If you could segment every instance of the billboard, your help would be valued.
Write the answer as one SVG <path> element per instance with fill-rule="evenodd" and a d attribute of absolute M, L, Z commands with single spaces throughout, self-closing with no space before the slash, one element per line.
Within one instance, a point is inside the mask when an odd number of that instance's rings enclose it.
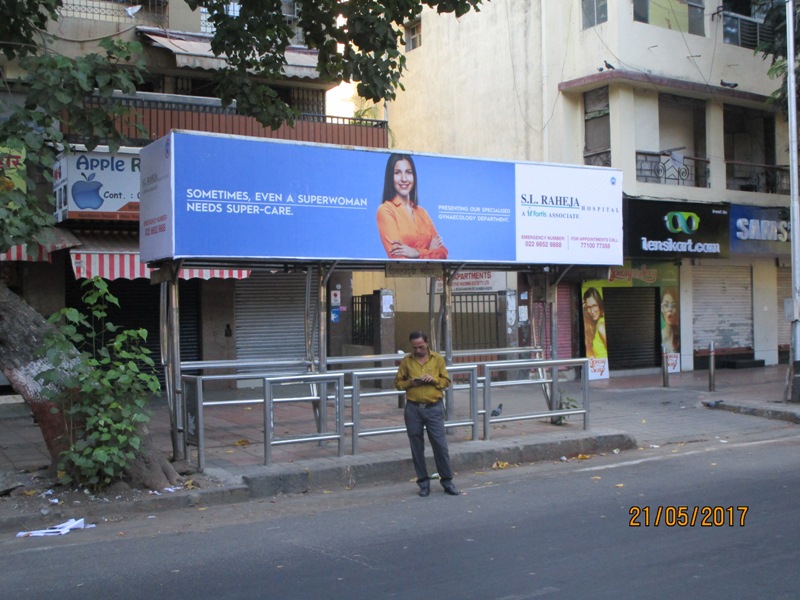
<path fill-rule="evenodd" d="M 139 188 L 140 184 L 138 148 L 120 148 L 116 154 L 110 154 L 101 147 L 100 151 L 84 152 L 73 152 L 60 155 L 54 167 L 55 216 L 58 223 L 69 219 L 135 221 L 139 219 Z"/>
<path fill-rule="evenodd" d="M 417 154 L 405 154 L 190 132 L 175 131 L 142 149 L 140 179 L 141 196 L 140 245 L 143 262 L 167 259 L 249 259 L 401 261 L 415 260 L 468 263 L 622 264 L 622 173 L 609 168 L 493 161 Z"/>

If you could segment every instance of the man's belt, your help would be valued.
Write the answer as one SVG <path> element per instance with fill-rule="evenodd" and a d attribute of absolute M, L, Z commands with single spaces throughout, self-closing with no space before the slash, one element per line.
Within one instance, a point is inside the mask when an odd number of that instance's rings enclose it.
<path fill-rule="evenodd" d="M 442 400 L 440 399 L 435 400 L 437 401 L 429 402 L 421 402 L 409 400 L 406 401 L 414 405 L 424 408 L 426 408 L 437 405 Z"/>

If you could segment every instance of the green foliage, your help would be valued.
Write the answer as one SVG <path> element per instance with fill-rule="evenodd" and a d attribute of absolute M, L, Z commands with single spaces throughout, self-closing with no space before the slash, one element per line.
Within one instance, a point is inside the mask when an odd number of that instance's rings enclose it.
<path fill-rule="evenodd" d="M 574 398 L 566 396 L 562 394 L 559 401 L 559 410 L 570 410 L 574 409 L 578 407 L 578 402 Z M 551 422 L 555 425 L 565 425 L 569 417 L 570 416 L 560 416 L 553 418 Z"/>
<path fill-rule="evenodd" d="M 113 153 L 126 141 L 116 130 L 114 119 L 124 116 L 124 112 L 112 103 L 102 103 L 117 90 L 131 94 L 141 81 L 144 64 L 136 57 L 143 51 L 140 44 L 106 38 L 99 42 L 104 54 L 92 53 L 73 59 L 47 52 L 38 54 L 20 53 L 19 64 L 25 72 L 25 101 L 21 105 L 10 96 L 0 99 L 0 112 L 8 117 L 0 121 L 0 146 L 24 151 L 23 185 L 14 185 L 5 179 L 0 182 L 0 252 L 18 243 L 38 241 L 45 227 L 52 224 L 52 195 L 48 188 L 42 195 L 36 192 L 37 175 L 52 183 L 52 169 L 59 152 L 65 149 L 63 130 L 67 128 L 84 139 L 89 150 L 102 143 L 108 145 Z M 5 52 L 9 47 L 19 50 L 20 46 L 0 43 Z"/>
<path fill-rule="evenodd" d="M 404 25 L 418 18 L 424 6 L 434 8 L 440 13 L 451 13 L 458 17 L 472 10 L 478 11 L 482 0 L 350 0 L 344 3 L 337 0 L 303 0 L 297 2 L 298 18 L 296 25 L 302 32 L 305 45 L 318 51 L 318 69 L 322 78 L 331 82 L 353 81 L 360 96 L 376 102 L 395 99 L 397 89 L 403 89 L 401 79 L 406 62 L 402 51 Z M 185 0 L 192 9 L 203 7 L 208 10 L 208 20 L 216 29 L 210 46 L 216 55 L 226 55 L 229 68 L 218 73 L 217 86 L 219 96 L 226 105 L 236 100 L 238 111 L 256 117 L 262 124 L 276 128 L 285 122 L 292 123 L 297 115 L 274 91 L 270 84 L 284 78 L 285 52 L 295 33 L 283 14 L 281 0 L 239 0 L 239 16 L 225 14 L 230 0 Z"/>
<path fill-rule="evenodd" d="M 110 305 L 119 306 L 117 298 L 110 293 L 107 282 L 99 278 L 85 281 L 83 300 L 90 312 L 88 316 L 73 308 L 65 308 L 51 316 L 50 322 L 56 325 L 44 341 L 41 351 L 49 363 L 58 366 L 45 371 L 39 377 L 51 395 L 49 399 L 61 407 L 70 437 L 68 449 L 61 454 L 59 477 L 63 484 L 76 483 L 92 488 L 100 488 L 120 479 L 129 463 L 136 458 L 140 447 L 139 426 L 149 420 L 146 405 L 151 396 L 159 392 L 160 385 L 154 371 L 155 364 L 146 346 L 147 331 L 143 329 L 122 330 L 106 320 Z M 62 363 L 63 357 L 69 356 L 73 348 L 78 348 L 79 356 L 66 369 Z"/>

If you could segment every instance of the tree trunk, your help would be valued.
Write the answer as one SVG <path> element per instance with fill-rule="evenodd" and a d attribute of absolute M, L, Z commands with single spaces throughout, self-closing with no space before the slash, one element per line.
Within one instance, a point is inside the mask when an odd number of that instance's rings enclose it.
<path fill-rule="evenodd" d="M 69 447 L 69 429 L 62 411 L 45 397 L 43 385 L 37 380 L 37 375 L 48 369 L 56 368 L 66 374 L 79 355 L 75 348 L 54 360 L 35 356 L 36 350 L 41 347 L 44 334 L 51 325 L 21 298 L 12 292 L 0 280 L 0 367 L 16 392 L 20 394 L 30 409 L 41 431 L 51 458 L 51 467 L 55 470 L 60 453 Z M 154 489 L 159 489 L 180 482 L 180 477 L 164 455 L 152 445 L 147 427 L 141 427 L 142 445 L 135 461 L 126 470 L 133 483 Z"/>

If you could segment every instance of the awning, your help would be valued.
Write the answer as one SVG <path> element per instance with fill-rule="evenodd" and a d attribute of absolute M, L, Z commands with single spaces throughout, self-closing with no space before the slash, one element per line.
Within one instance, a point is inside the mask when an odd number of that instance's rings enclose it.
<path fill-rule="evenodd" d="M 183 67 L 210 70 L 224 69 L 228 65 L 225 55 L 216 56 L 211 49 L 210 39 L 205 39 L 183 33 L 160 30 L 158 34 L 146 31 L 153 28 L 138 27 L 137 29 L 157 47 L 161 47 L 171 51 L 174 55 L 177 67 Z M 283 74 L 286 77 L 311 78 L 316 79 L 320 77 L 317 70 L 318 52 L 304 48 L 288 47 L 285 51 L 286 63 Z"/>
<path fill-rule="evenodd" d="M 98 276 L 106 280 L 123 279 L 150 278 L 151 269 L 139 261 L 138 234 L 131 232 L 83 232 L 78 234 L 80 246 L 70 251 L 72 265 L 75 276 L 79 279 Z M 214 278 L 233 279 L 244 279 L 250 276 L 250 270 L 242 269 L 208 269 L 186 268 L 179 271 L 179 277 L 183 279 L 210 279 Z"/>
<path fill-rule="evenodd" d="M 40 243 L 26 244 L 22 244 L 14 246 L 4 253 L 0 253 L 0 261 L 50 262 L 52 261 L 51 253 L 60 250 L 80 245 L 80 241 L 68 230 L 54 227 L 45 229 L 37 237 L 40 239 Z"/>

